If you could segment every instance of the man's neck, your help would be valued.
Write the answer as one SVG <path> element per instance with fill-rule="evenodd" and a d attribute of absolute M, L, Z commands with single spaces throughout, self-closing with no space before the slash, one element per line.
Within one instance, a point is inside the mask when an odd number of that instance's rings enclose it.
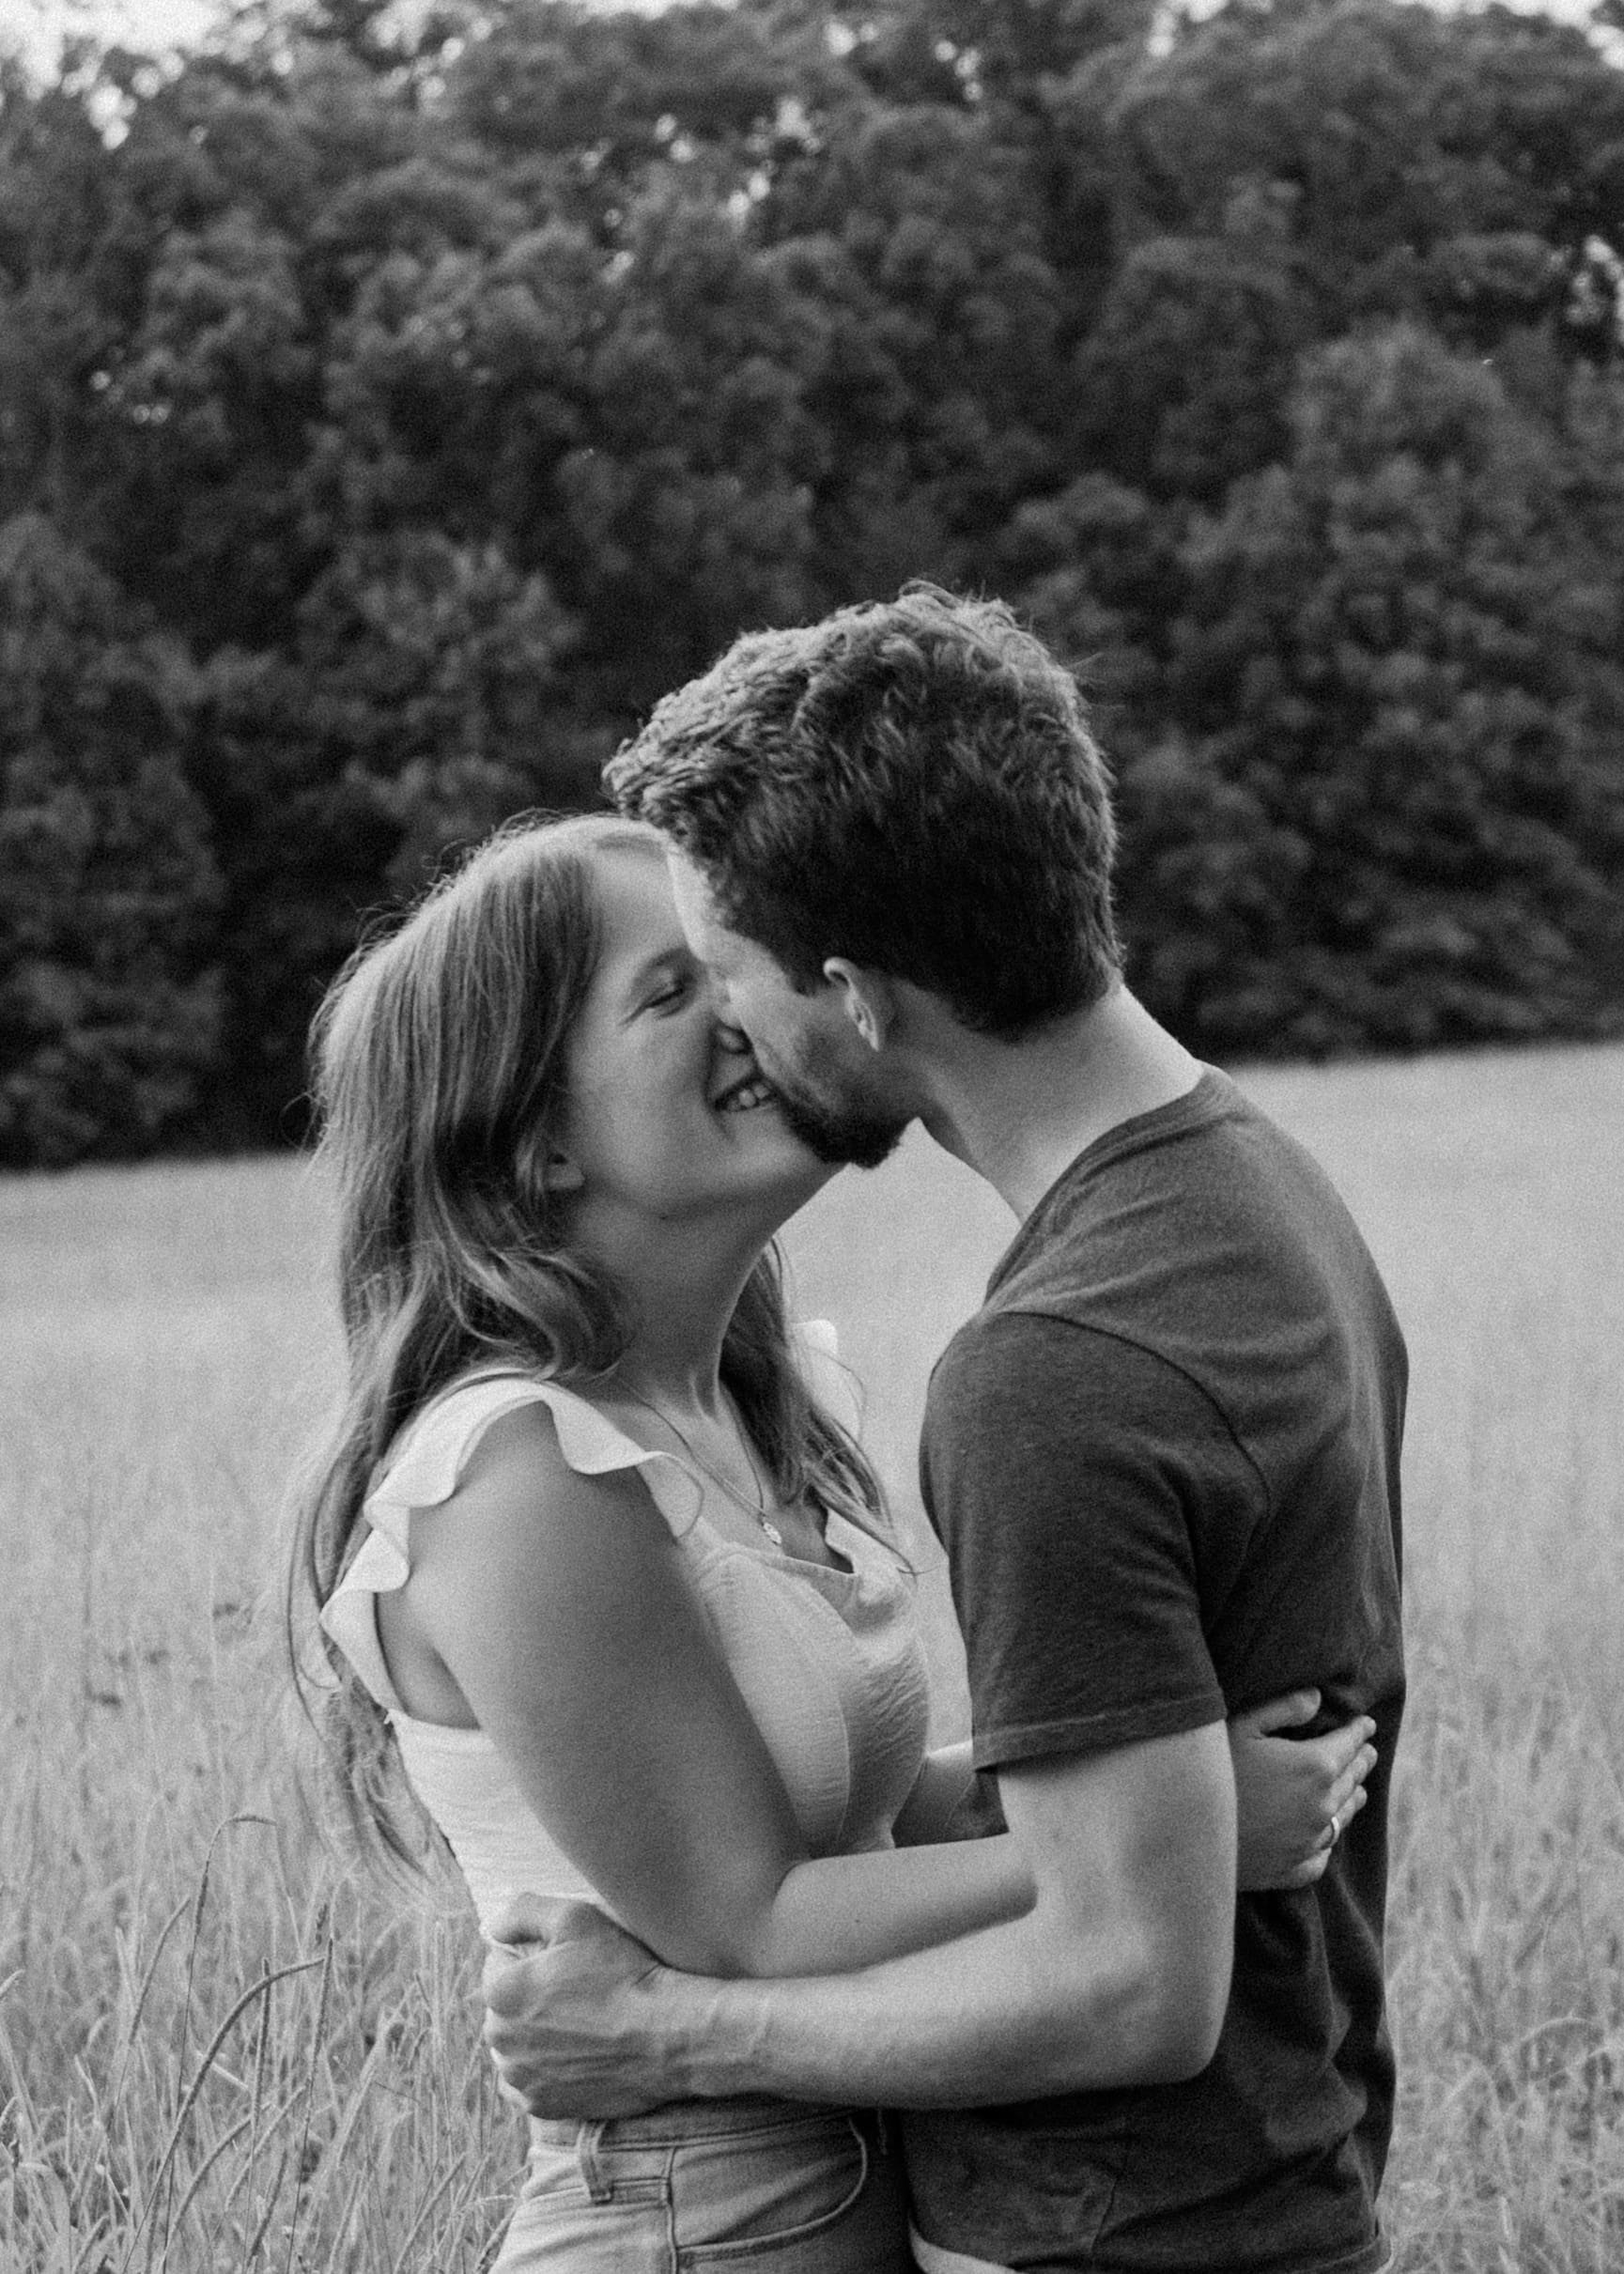
<path fill-rule="evenodd" d="M 1103 1001 L 1017 1044 L 1004 1044 L 954 1027 L 930 1051 L 925 1084 L 930 1096 L 919 1115 L 931 1137 L 992 1185 L 1022 1220 L 1086 1147 L 1130 1119 L 1175 1102 L 1196 1086 L 1201 1065 L 1120 984 Z"/>

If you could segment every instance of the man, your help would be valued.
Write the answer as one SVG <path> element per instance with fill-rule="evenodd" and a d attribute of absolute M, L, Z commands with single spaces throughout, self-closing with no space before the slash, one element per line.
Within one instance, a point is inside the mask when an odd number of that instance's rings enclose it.
<path fill-rule="evenodd" d="M 996 1186 L 1022 1222 L 979 1314 L 952 1340 L 932 1378 L 920 1456 L 926 1507 L 946 1544 L 968 1661 L 975 1751 L 1029 1859 L 1038 1900 L 1023 1919 L 846 1978 L 708 1983 L 669 1972 L 593 1917 L 519 1910 L 513 1932 L 555 1932 L 549 1951 L 489 1972 L 490 2034 L 509 2085 L 549 2112 L 754 2091 L 903 2109 L 920 2262 L 930 2274 L 1018 2267 L 1372 2274 L 1386 2257 L 1375 2213 L 1394 2096 L 1382 1974 L 1387 1782 L 1403 1695 L 1397 1563 L 1404 1349 L 1373 1263 L 1323 1173 L 1220 1075 L 1191 1059 L 1123 986 L 1109 899 L 1113 832 L 1106 774 L 1070 676 L 999 608 L 920 588 L 803 630 L 752 636 L 665 704 L 609 773 L 615 796 L 667 834 L 682 921 L 794 1126 L 825 1158 L 876 1163 L 912 1119 Z M 1327 1720 L 1370 1714 L 1381 1756 L 1368 1800 L 1311 1889 L 1235 1897 L 1233 1787 L 1224 1716 L 1312 1681 Z"/>

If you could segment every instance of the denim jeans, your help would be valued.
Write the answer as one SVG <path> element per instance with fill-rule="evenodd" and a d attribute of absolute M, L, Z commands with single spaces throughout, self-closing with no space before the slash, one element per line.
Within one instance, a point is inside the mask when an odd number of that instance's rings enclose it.
<path fill-rule="evenodd" d="M 1013 2274 L 1013 2270 L 990 2261 L 954 2251 L 929 2243 L 915 2234 L 912 2239 L 916 2264 L 921 2274 Z M 1396 2252 L 1390 2251 L 1376 2274 L 1391 2274 L 1396 2261 Z"/>
<path fill-rule="evenodd" d="M 760 2267 L 764 2274 L 912 2274 L 899 2156 L 887 2146 L 883 2127 L 873 2114 L 755 2098 L 673 2104 L 643 2115 L 600 2123 L 534 2121 L 528 2174 L 493 2274 L 695 2274 Z"/>

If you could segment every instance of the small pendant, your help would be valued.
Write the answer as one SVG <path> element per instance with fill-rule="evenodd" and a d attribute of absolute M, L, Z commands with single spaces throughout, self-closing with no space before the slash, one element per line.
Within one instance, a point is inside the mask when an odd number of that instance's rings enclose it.
<path fill-rule="evenodd" d="M 776 1548 L 781 1550 L 783 1546 L 783 1537 L 780 1528 L 764 1516 L 758 1515 L 757 1522 L 764 1534 Z"/>

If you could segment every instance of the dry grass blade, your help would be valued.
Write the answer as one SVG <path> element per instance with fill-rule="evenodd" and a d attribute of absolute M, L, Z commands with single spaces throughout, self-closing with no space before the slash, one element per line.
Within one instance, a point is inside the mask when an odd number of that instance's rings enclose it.
<path fill-rule="evenodd" d="M 183 2225 L 188 2213 L 217 2166 L 252 2127 L 253 2112 L 246 2113 L 218 2140 L 189 2180 L 187 2190 L 177 2208 L 174 2224 L 178 2232 Z M 276 2134 L 298 2105 L 303 2086 L 295 2088 L 271 2112 L 254 2144 L 255 2149 L 263 2148 Z M 240 2188 L 247 2183 L 254 2167 L 253 2150 L 227 2194 L 228 2204 Z"/>
<path fill-rule="evenodd" d="M 461 2159 L 447 2169 L 418 2212 L 391 2270 L 391 2274 L 405 2274 L 413 2246 L 433 2214 L 455 2182 L 463 2173 L 463 2165 Z"/>
<path fill-rule="evenodd" d="M 309 2143 L 317 2066 L 320 2062 L 325 2036 L 333 1967 L 334 1943 L 330 1934 L 323 1951 L 321 1977 L 315 2025 L 312 2033 L 308 2066 L 304 2081 L 304 2120 L 298 2149 L 295 2173 L 302 2176 Z M 295 2240 L 298 2223 L 297 2214 L 289 2223 L 286 2266 L 288 2274 L 292 2274 Z"/>
<path fill-rule="evenodd" d="M 243 2014 L 269 1993 L 274 1984 L 316 1970 L 323 1961 L 307 1959 L 268 1972 L 239 1998 L 217 2029 L 185 2094 L 154 2176 L 152 2202 L 165 2182 L 185 2127 L 220 2050 Z M 151 2201 L 144 2213 L 118 2269 L 123 2274 L 150 2213 Z"/>
<path fill-rule="evenodd" d="M 156 1972 L 170 1935 L 191 1906 L 192 1898 L 184 1895 L 174 1907 L 161 1928 L 138 1988 L 120 2057 L 120 2065 L 113 2088 L 113 2096 L 116 2101 L 121 2092 L 131 2052 L 133 2048 Z"/>
<path fill-rule="evenodd" d="M 287 2153 L 285 2147 L 280 2153 L 265 2208 L 255 2226 L 243 2262 L 245 2270 L 251 2270 L 258 2257 L 280 2195 L 283 2181 L 287 2166 Z"/>

